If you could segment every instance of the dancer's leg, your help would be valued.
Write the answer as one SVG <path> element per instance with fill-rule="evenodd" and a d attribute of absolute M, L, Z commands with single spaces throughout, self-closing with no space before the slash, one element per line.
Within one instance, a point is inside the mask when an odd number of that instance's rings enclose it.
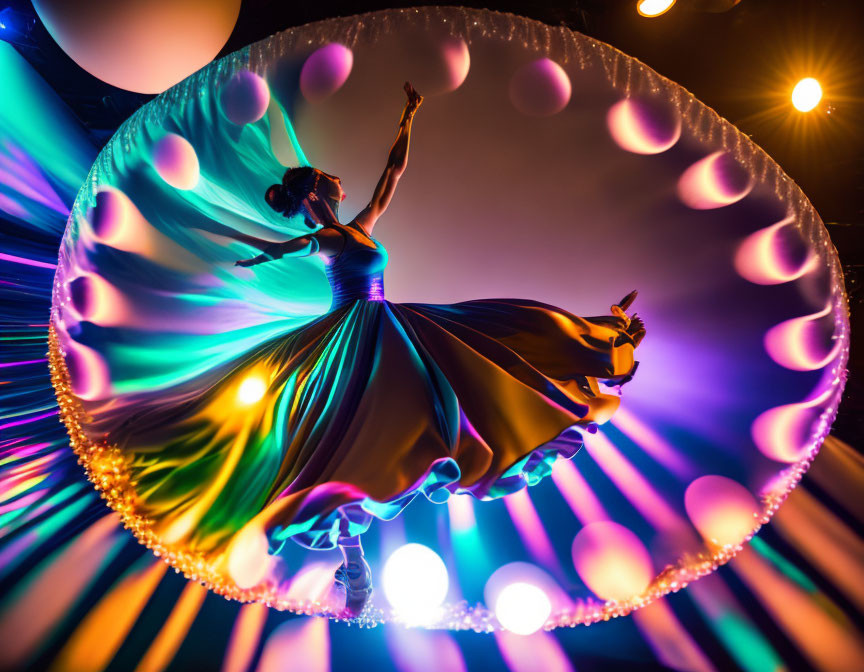
<path fill-rule="evenodd" d="M 355 536 L 339 536 L 338 544 L 343 557 L 343 563 L 337 571 L 335 577 L 336 582 L 342 584 L 346 591 L 346 611 L 352 615 L 359 614 L 371 596 L 372 590 L 371 570 L 365 559 L 359 534 Z"/>

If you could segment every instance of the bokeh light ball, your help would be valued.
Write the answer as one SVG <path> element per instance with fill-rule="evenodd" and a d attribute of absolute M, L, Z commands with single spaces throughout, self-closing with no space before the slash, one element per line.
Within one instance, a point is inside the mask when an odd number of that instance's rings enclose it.
<path fill-rule="evenodd" d="M 744 486 L 729 478 L 717 475 L 706 475 L 694 480 L 685 492 L 685 506 L 688 516 L 704 538 L 712 543 L 722 546 L 732 546 L 740 544 L 758 525 L 759 507 L 755 498 Z"/>
<path fill-rule="evenodd" d="M 239 14 L 240 0 L 149 0 L 145 2 L 118 2 L 114 0 L 83 0 L 72 2 L 61 0 L 33 0 L 36 12 L 55 41 L 82 68 L 101 80 L 123 89 L 150 94 L 160 93 L 209 63 L 228 40 Z"/>
<path fill-rule="evenodd" d="M 470 54 L 467 44 L 463 39 L 444 35 L 420 35 L 414 42 L 406 55 L 406 61 L 410 62 L 406 72 L 411 82 L 420 93 L 425 96 L 439 95 L 451 92 L 459 88 L 467 78 L 470 68 Z"/>
<path fill-rule="evenodd" d="M 449 579 L 446 566 L 438 554 L 426 546 L 416 543 L 409 543 L 398 548 L 389 557 L 384 566 L 382 580 L 385 596 L 396 611 L 408 622 L 422 622 L 434 616 L 436 609 L 444 602 L 449 586 Z"/>
<path fill-rule="evenodd" d="M 254 123 L 263 117 L 266 112 L 270 99 L 270 94 L 267 84 L 263 78 L 247 70 L 241 70 L 223 85 L 220 97 L 221 106 L 226 117 L 233 123 L 241 126 L 250 123 Z"/>
<path fill-rule="evenodd" d="M 194 189 L 198 182 L 200 174 L 200 169 L 197 155 L 193 147 L 185 138 L 173 133 L 168 133 L 155 144 L 152 158 L 154 168 L 162 179 L 168 184 L 176 189 L 185 190 Z"/>
<path fill-rule="evenodd" d="M 510 99 L 515 108 L 527 116 L 550 116 L 563 110 L 569 102 L 571 95 L 571 85 L 568 75 L 560 65 L 548 58 L 541 58 L 520 67 L 513 75 L 510 81 L 509 91 Z"/>
<path fill-rule="evenodd" d="M 311 103 L 320 103 L 327 99 L 342 87 L 350 75 L 353 65 L 353 52 L 347 47 L 338 43 L 330 43 L 314 51 L 307 59 L 302 68 L 300 76 L 300 89 L 306 100 Z"/>
<path fill-rule="evenodd" d="M 627 97 L 623 99 L 611 107 L 607 116 L 607 123 L 611 136 L 618 146 L 627 151 L 643 155 L 659 154 L 671 148 L 681 136 L 681 117 L 667 104 L 663 105 L 645 100 Z"/>
<path fill-rule="evenodd" d="M 552 606 L 548 596 L 542 589 L 532 584 L 523 582 L 518 582 L 507 585 L 500 593 L 495 604 L 495 615 L 502 626 L 511 632 L 521 635 L 528 635 L 532 634 L 541 628 L 551 613 Z"/>
<path fill-rule="evenodd" d="M 691 209 L 706 210 L 721 208 L 740 201 L 749 193 L 753 185 L 751 178 L 741 165 L 727 152 L 717 151 L 696 162 L 684 171 L 679 180 L 677 189 L 680 200 Z"/>
<path fill-rule="evenodd" d="M 648 586 L 654 574 L 650 555 L 638 537 L 626 527 L 610 521 L 599 521 L 587 525 L 576 535 L 572 547 L 573 562 L 579 576 L 592 592 L 602 599 L 624 601 L 642 594 Z"/>

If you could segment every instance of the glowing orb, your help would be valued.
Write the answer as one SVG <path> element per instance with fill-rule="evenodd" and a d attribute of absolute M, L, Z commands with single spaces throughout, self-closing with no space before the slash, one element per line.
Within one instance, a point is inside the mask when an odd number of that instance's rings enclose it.
<path fill-rule="evenodd" d="M 185 138 L 173 133 L 168 133 L 156 143 L 153 149 L 153 165 L 160 177 L 171 186 L 181 190 L 191 190 L 197 186 L 200 175 L 199 163 L 196 152 L 192 146 Z"/>
<path fill-rule="evenodd" d="M 495 604 L 495 613 L 496 617 L 504 628 L 516 634 L 523 635 L 529 635 L 540 629 L 546 621 L 552 610 L 551 602 L 545 592 L 537 586 L 527 583 L 514 583 L 507 586 L 501 591 Z"/>
<path fill-rule="evenodd" d="M 571 96 L 571 84 L 568 75 L 561 66 L 549 58 L 542 58 L 524 65 L 515 72 L 511 79 L 509 89 L 510 99 L 515 108 L 524 114 L 532 116 L 550 116 L 562 111 L 567 105 Z"/>
<path fill-rule="evenodd" d="M 72 389 L 79 398 L 90 401 L 103 399 L 110 394 L 110 375 L 104 359 L 98 352 L 91 348 L 71 341 L 66 352 L 66 363 L 69 373 Z"/>
<path fill-rule="evenodd" d="M 388 558 L 383 568 L 382 583 L 386 598 L 403 619 L 409 622 L 420 623 L 427 621 L 435 616 L 437 608 L 444 602 L 449 586 L 449 579 L 446 567 L 441 558 L 431 549 L 421 544 L 409 543 L 398 548 Z"/>
<path fill-rule="evenodd" d="M 742 199 L 749 193 L 753 186 L 750 176 L 729 154 L 718 151 L 694 163 L 683 173 L 678 183 L 678 195 L 682 202 L 691 208 L 701 210 L 718 208 L 730 205 Z"/>
<path fill-rule="evenodd" d="M 237 537 L 228 554 L 228 571 L 235 583 L 242 589 L 247 589 L 259 584 L 267 575 L 275 559 L 268 554 L 268 541 L 266 536 L 251 525 L 249 530 L 242 531 Z"/>
<path fill-rule="evenodd" d="M 612 138 L 621 148 L 634 153 L 648 155 L 662 153 L 675 145 L 681 134 L 681 119 L 668 105 L 660 105 L 626 97 L 611 107 L 607 116 L 607 124 Z"/>
<path fill-rule="evenodd" d="M 781 284 L 797 280 L 818 266 L 818 257 L 811 249 L 806 249 L 796 228 L 794 218 L 790 216 L 776 223 L 748 235 L 740 244 L 733 261 L 736 270 L 742 277 L 755 284 L 766 285 Z M 803 254 L 794 255 L 796 249 L 803 250 Z M 804 258 L 794 259 L 795 255 Z"/>
<path fill-rule="evenodd" d="M 597 596 L 602 598 L 623 601 L 639 596 L 646 590 L 654 574 L 651 558 L 641 541 L 634 533 L 622 525 L 609 521 L 599 521 L 585 526 L 576 536 L 572 545 L 572 554 L 574 565 L 580 577 Z"/>
<path fill-rule="evenodd" d="M 81 319 L 102 325 L 123 325 L 133 310 L 124 295 L 102 277 L 91 273 L 87 273 L 72 280 L 69 284 L 70 295 L 73 308 L 77 311 Z"/>
<path fill-rule="evenodd" d="M 71 3 L 64 0 L 34 0 L 34 7 L 51 36 L 76 63 L 93 75 L 114 86 L 143 93 L 160 93 L 207 64 L 214 58 L 230 36 L 239 14 L 240 0 L 149 0 L 145 2 L 116 2 L 112 0 L 87 0 Z"/>
<path fill-rule="evenodd" d="M 685 508 L 692 522 L 706 540 L 720 546 L 732 546 L 740 544 L 758 525 L 760 508 L 754 496 L 742 485 L 731 479 L 716 475 L 707 475 L 696 479 L 688 487 L 685 493 Z"/>
<path fill-rule="evenodd" d="M 266 83 L 263 78 L 246 70 L 242 70 L 237 73 L 222 87 L 221 96 L 222 109 L 229 120 L 238 125 L 242 125 L 255 122 L 262 118 L 266 112 L 270 99 L 270 94 Z"/>
<path fill-rule="evenodd" d="M 827 428 L 827 423 L 824 417 L 826 403 L 833 395 L 830 387 L 802 402 L 787 404 L 769 409 L 758 415 L 752 424 L 751 429 L 752 438 L 761 453 L 767 457 L 780 462 L 793 463 L 803 459 L 814 450 L 815 444 L 813 440 L 814 429 L 817 425 L 817 419 L 823 418 L 816 434 L 821 435 Z"/>
<path fill-rule="evenodd" d="M 302 68 L 300 76 L 300 89 L 306 100 L 312 103 L 319 103 L 331 96 L 342 87 L 347 80 L 351 72 L 353 64 L 353 52 L 347 47 L 338 43 L 331 43 L 316 50 L 307 59 Z"/>
<path fill-rule="evenodd" d="M 410 62 L 410 79 L 415 88 L 425 96 L 445 94 L 456 90 L 463 84 L 470 70 L 470 55 L 468 47 L 463 39 L 446 36 L 432 36 L 424 35 L 419 37 L 406 55 Z"/>
<path fill-rule="evenodd" d="M 794 86 L 791 96 L 791 100 L 794 107 L 801 112 L 807 112 L 816 108 L 823 96 L 823 92 L 820 84 L 815 78 L 809 77 L 801 80 Z"/>
<path fill-rule="evenodd" d="M 786 320 L 768 330 L 764 338 L 765 349 L 774 361 L 789 369 L 799 371 L 811 371 L 823 368 L 836 358 L 841 350 L 842 342 L 833 335 L 833 319 L 824 319 L 830 317 L 833 307 L 829 302 L 823 309 L 815 313 Z"/>
<path fill-rule="evenodd" d="M 641 16 L 651 18 L 659 16 L 667 12 L 675 4 L 676 0 L 639 0 L 637 4 L 637 11 Z"/>
<path fill-rule="evenodd" d="M 267 389 L 267 383 L 262 378 L 255 376 L 249 376 L 242 381 L 237 390 L 237 398 L 238 402 L 244 405 L 249 405 L 254 404 L 262 399 Z"/>

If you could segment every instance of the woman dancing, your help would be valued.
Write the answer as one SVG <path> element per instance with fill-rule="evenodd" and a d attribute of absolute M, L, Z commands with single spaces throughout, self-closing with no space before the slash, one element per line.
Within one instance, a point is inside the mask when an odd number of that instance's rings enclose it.
<path fill-rule="evenodd" d="M 590 431 L 610 418 L 619 403 L 619 396 L 602 393 L 599 383 L 621 385 L 635 372 L 634 350 L 646 333 L 641 319 L 624 313 L 635 298 L 635 291 L 611 307 L 611 316 L 583 318 L 532 300 L 506 299 L 473 300 L 451 305 L 393 304 L 385 300 L 383 278 L 388 254 L 371 233 L 390 202 L 407 162 L 412 122 L 423 98 L 406 82 L 407 100 L 386 167 L 367 206 L 346 225 L 337 219 L 344 192 L 339 178 L 312 167 L 291 168 L 265 195 L 269 206 L 290 218 L 300 213 L 314 232 L 285 242 L 260 245 L 263 254 L 235 263 L 247 267 L 294 256 L 323 255 L 334 299 L 328 312 L 310 325 L 262 346 L 251 357 L 271 372 L 269 388 L 288 401 L 279 404 L 281 454 L 262 509 L 246 526 L 264 534 L 274 555 L 289 538 L 311 548 L 341 548 L 344 560 L 335 579 L 345 587 L 347 612 L 359 614 L 372 591 L 371 573 L 359 539 L 374 517 L 390 520 L 419 493 L 438 503 L 455 493 L 469 493 L 484 500 L 500 497 L 546 477 L 557 456 L 572 457 L 582 444 L 577 426 Z"/>

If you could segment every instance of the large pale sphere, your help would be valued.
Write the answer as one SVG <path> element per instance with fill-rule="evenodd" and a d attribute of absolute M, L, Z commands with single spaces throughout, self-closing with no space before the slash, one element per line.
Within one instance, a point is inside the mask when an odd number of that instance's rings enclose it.
<path fill-rule="evenodd" d="M 218 53 L 230 36 L 239 14 L 240 0 L 81 0 L 74 2 L 59 0 L 34 0 L 33 4 L 41 20 L 58 45 L 81 67 L 96 77 L 119 88 L 150 94 L 160 93 L 209 63 Z"/>

